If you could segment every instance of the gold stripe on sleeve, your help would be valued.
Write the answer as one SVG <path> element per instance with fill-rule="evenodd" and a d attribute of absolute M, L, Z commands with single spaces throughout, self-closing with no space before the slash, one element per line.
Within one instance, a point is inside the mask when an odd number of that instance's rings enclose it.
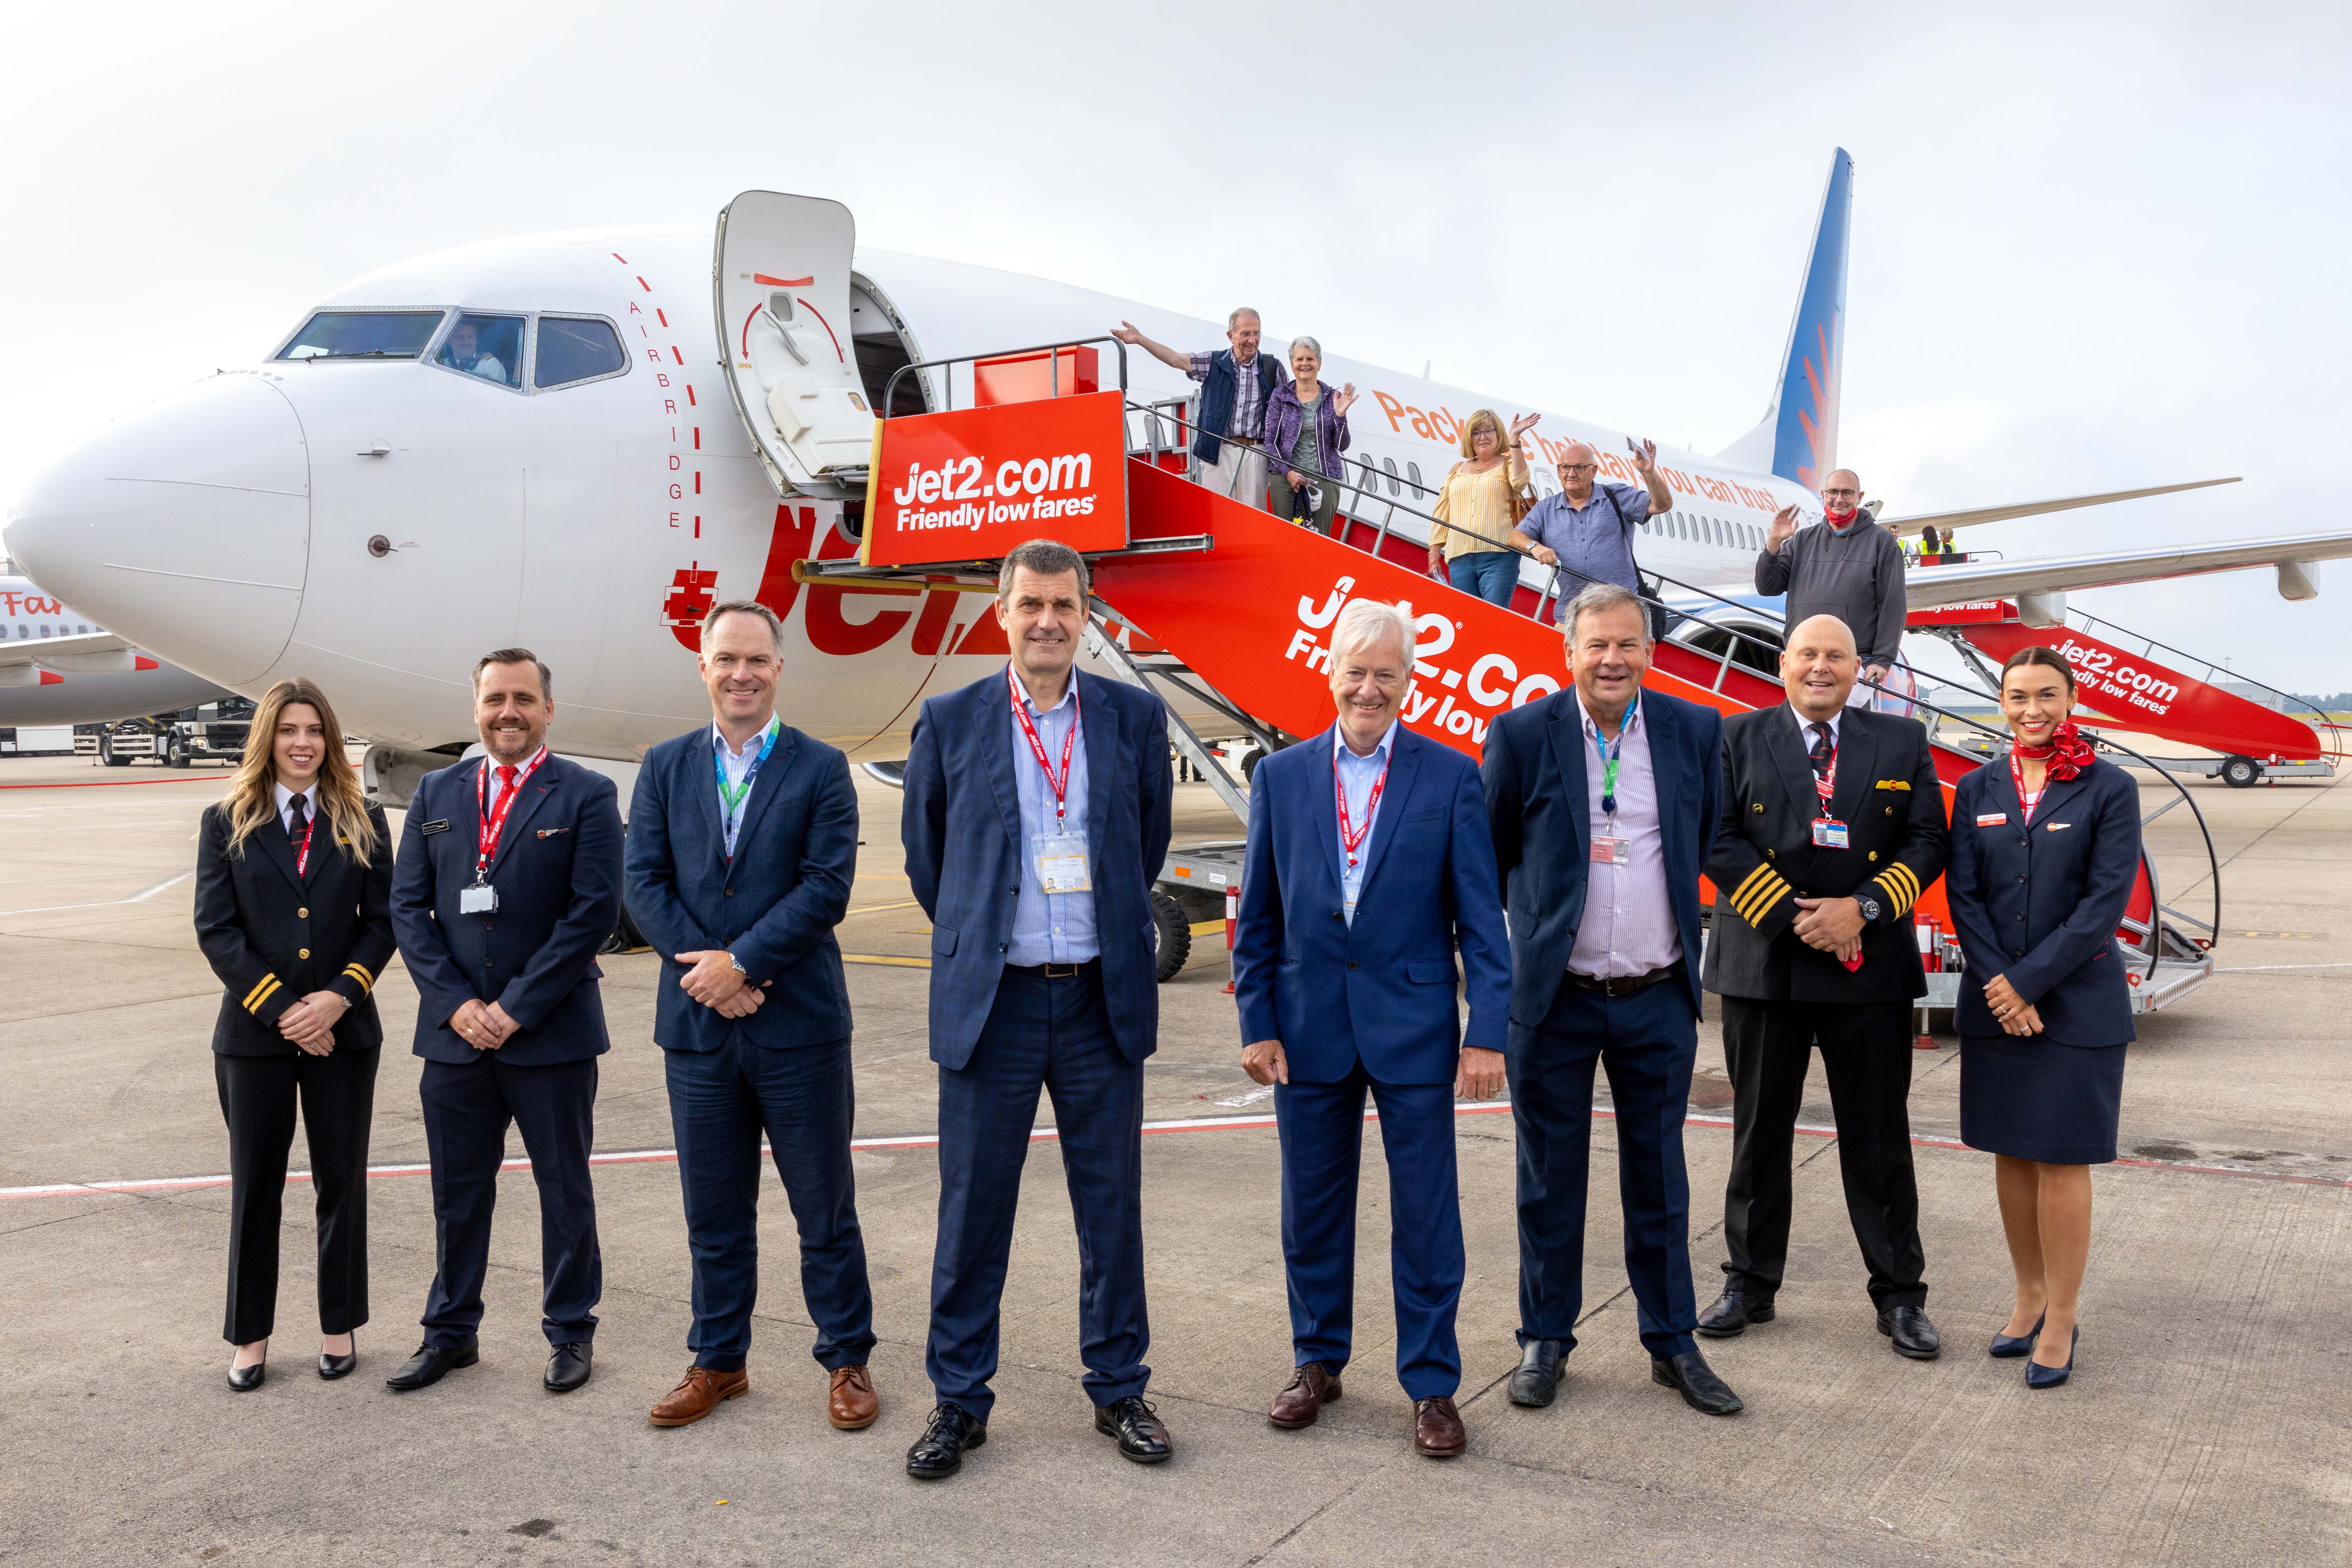
<path fill-rule="evenodd" d="M 241 1005 L 248 1011 L 252 1010 L 277 983 L 274 973 L 266 973 L 248 994 Z"/>

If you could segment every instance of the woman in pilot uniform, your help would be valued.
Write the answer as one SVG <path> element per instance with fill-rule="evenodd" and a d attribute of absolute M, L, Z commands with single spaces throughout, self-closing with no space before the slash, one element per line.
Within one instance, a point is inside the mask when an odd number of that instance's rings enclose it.
<path fill-rule="evenodd" d="M 321 1378 L 342 1378 L 356 1363 L 352 1331 L 368 1318 L 364 1192 L 373 1086 L 383 1033 L 370 992 L 396 947 L 390 914 L 393 856 L 383 810 L 366 801 L 330 703 L 310 681 L 279 681 L 259 700 L 242 759 L 225 798 L 205 809 L 200 829 L 194 920 L 199 947 L 226 987 L 213 1035 L 216 1089 L 229 1133 L 232 1195 L 226 1338 L 236 1347 L 227 1382 L 240 1393 L 261 1386 L 276 1304 L 281 1203 L 299 1100 L 316 1194 Z"/>
<path fill-rule="evenodd" d="M 2089 1165 L 2114 1161 L 2126 1047 L 2135 1036 L 2125 963 L 2114 942 L 2142 858 L 2137 784 L 2118 766 L 2097 760 L 2069 718 L 2076 697 L 2073 669 L 2051 648 L 2031 645 L 2011 658 L 2001 671 L 2000 704 L 2014 740 L 2010 754 L 1967 775 L 1956 787 L 1946 893 L 1967 964 L 1956 1018 L 1961 1037 L 1961 1136 L 1966 1144 L 1995 1154 L 1999 1203 L 2017 1282 L 2014 1312 L 1990 1349 L 1994 1357 L 2026 1357 L 2028 1385 L 2042 1389 L 2065 1383 L 2074 1365 L 2079 1294 L 2089 1247 L 2092 1199 Z"/>

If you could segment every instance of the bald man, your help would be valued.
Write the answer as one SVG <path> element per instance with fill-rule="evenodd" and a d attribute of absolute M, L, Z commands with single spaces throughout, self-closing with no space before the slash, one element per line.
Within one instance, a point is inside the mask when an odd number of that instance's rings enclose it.
<path fill-rule="evenodd" d="M 1612 583 L 1639 596 L 1642 591 L 1633 552 L 1638 526 L 1651 515 L 1672 509 L 1672 497 L 1655 462 L 1655 442 L 1643 440 L 1631 459 L 1645 488 L 1597 482 L 1598 455 L 1591 445 L 1572 440 L 1560 448 L 1556 468 L 1561 489 L 1538 501 L 1508 539 L 1544 565 L 1559 567 L 1560 582 L 1545 617 L 1556 621 L 1559 605 L 1574 599 L 1582 589 L 1596 582 Z M 1663 626 L 1654 619 L 1653 637 L 1663 635 Z"/>
<path fill-rule="evenodd" d="M 1943 798 L 1922 725 L 1846 704 L 1856 678 L 1855 641 L 1842 620 L 1819 615 L 1794 626 L 1780 661 L 1787 702 L 1725 720 L 1722 815 L 1706 873 L 1717 890 L 1703 984 L 1721 997 L 1725 1061 L 1734 1089 L 1735 1146 L 1726 1200 L 1725 1290 L 1696 1320 L 1698 1334 L 1723 1339 L 1773 1319 L 1786 1268 L 1791 1212 L 1791 1143 L 1813 1050 L 1820 1050 L 1837 1129 L 1840 1169 L 1851 1225 L 1865 1262 L 1879 1329 L 1902 1356 L 1930 1360 L 1940 1344 L 1924 1307 L 1927 1293 L 1906 1110 L 1913 1058 L 1909 1013 L 1926 989 L 1912 916 L 1912 907 L 1945 868 L 1948 835 Z"/>
<path fill-rule="evenodd" d="M 1825 477 L 1820 495 L 1825 512 L 1821 526 L 1799 529 L 1797 505 L 1777 512 L 1753 576 L 1758 593 L 1786 595 L 1786 625 L 1792 627 L 1819 614 L 1835 616 L 1852 631 L 1862 666 L 1861 675 L 1872 682 L 1883 682 L 1898 658 L 1907 611 L 1905 591 L 1905 562 L 1899 541 L 1859 512 L 1864 493 L 1854 471 L 1840 468 Z M 1866 701 L 1871 694 L 1866 687 L 1857 700 Z"/>

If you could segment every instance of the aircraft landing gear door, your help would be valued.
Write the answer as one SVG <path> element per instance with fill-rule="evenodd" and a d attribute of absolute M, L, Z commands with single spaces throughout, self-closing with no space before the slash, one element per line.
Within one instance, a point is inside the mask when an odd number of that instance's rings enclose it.
<path fill-rule="evenodd" d="M 864 489 L 876 422 L 867 403 L 850 336 L 850 276 L 854 247 L 854 219 L 845 205 L 827 200 L 753 190 L 739 195 L 718 220 L 714 275 L 717 329 L 733 400 L 778 490 L 838 500 Z"/>

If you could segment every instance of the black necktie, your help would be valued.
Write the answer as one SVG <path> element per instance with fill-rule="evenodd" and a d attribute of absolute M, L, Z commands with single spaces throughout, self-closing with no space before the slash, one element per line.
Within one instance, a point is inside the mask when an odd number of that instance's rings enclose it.
<path fill-rule="evenodd" d="M 1834 749 L 1828 723 L 1816 721 L 1810 726 L 1816 737 L 1809 752 L 1811 763 L 1817 779 L 1826 779 L 1834 756 Z"/>
<path fill-rule="evenodd" d="M 305 836 L 307 815 L 307 796 L 298 794 L 291 799 L 287 830 L 289 842 L 299 847 Z"/>

